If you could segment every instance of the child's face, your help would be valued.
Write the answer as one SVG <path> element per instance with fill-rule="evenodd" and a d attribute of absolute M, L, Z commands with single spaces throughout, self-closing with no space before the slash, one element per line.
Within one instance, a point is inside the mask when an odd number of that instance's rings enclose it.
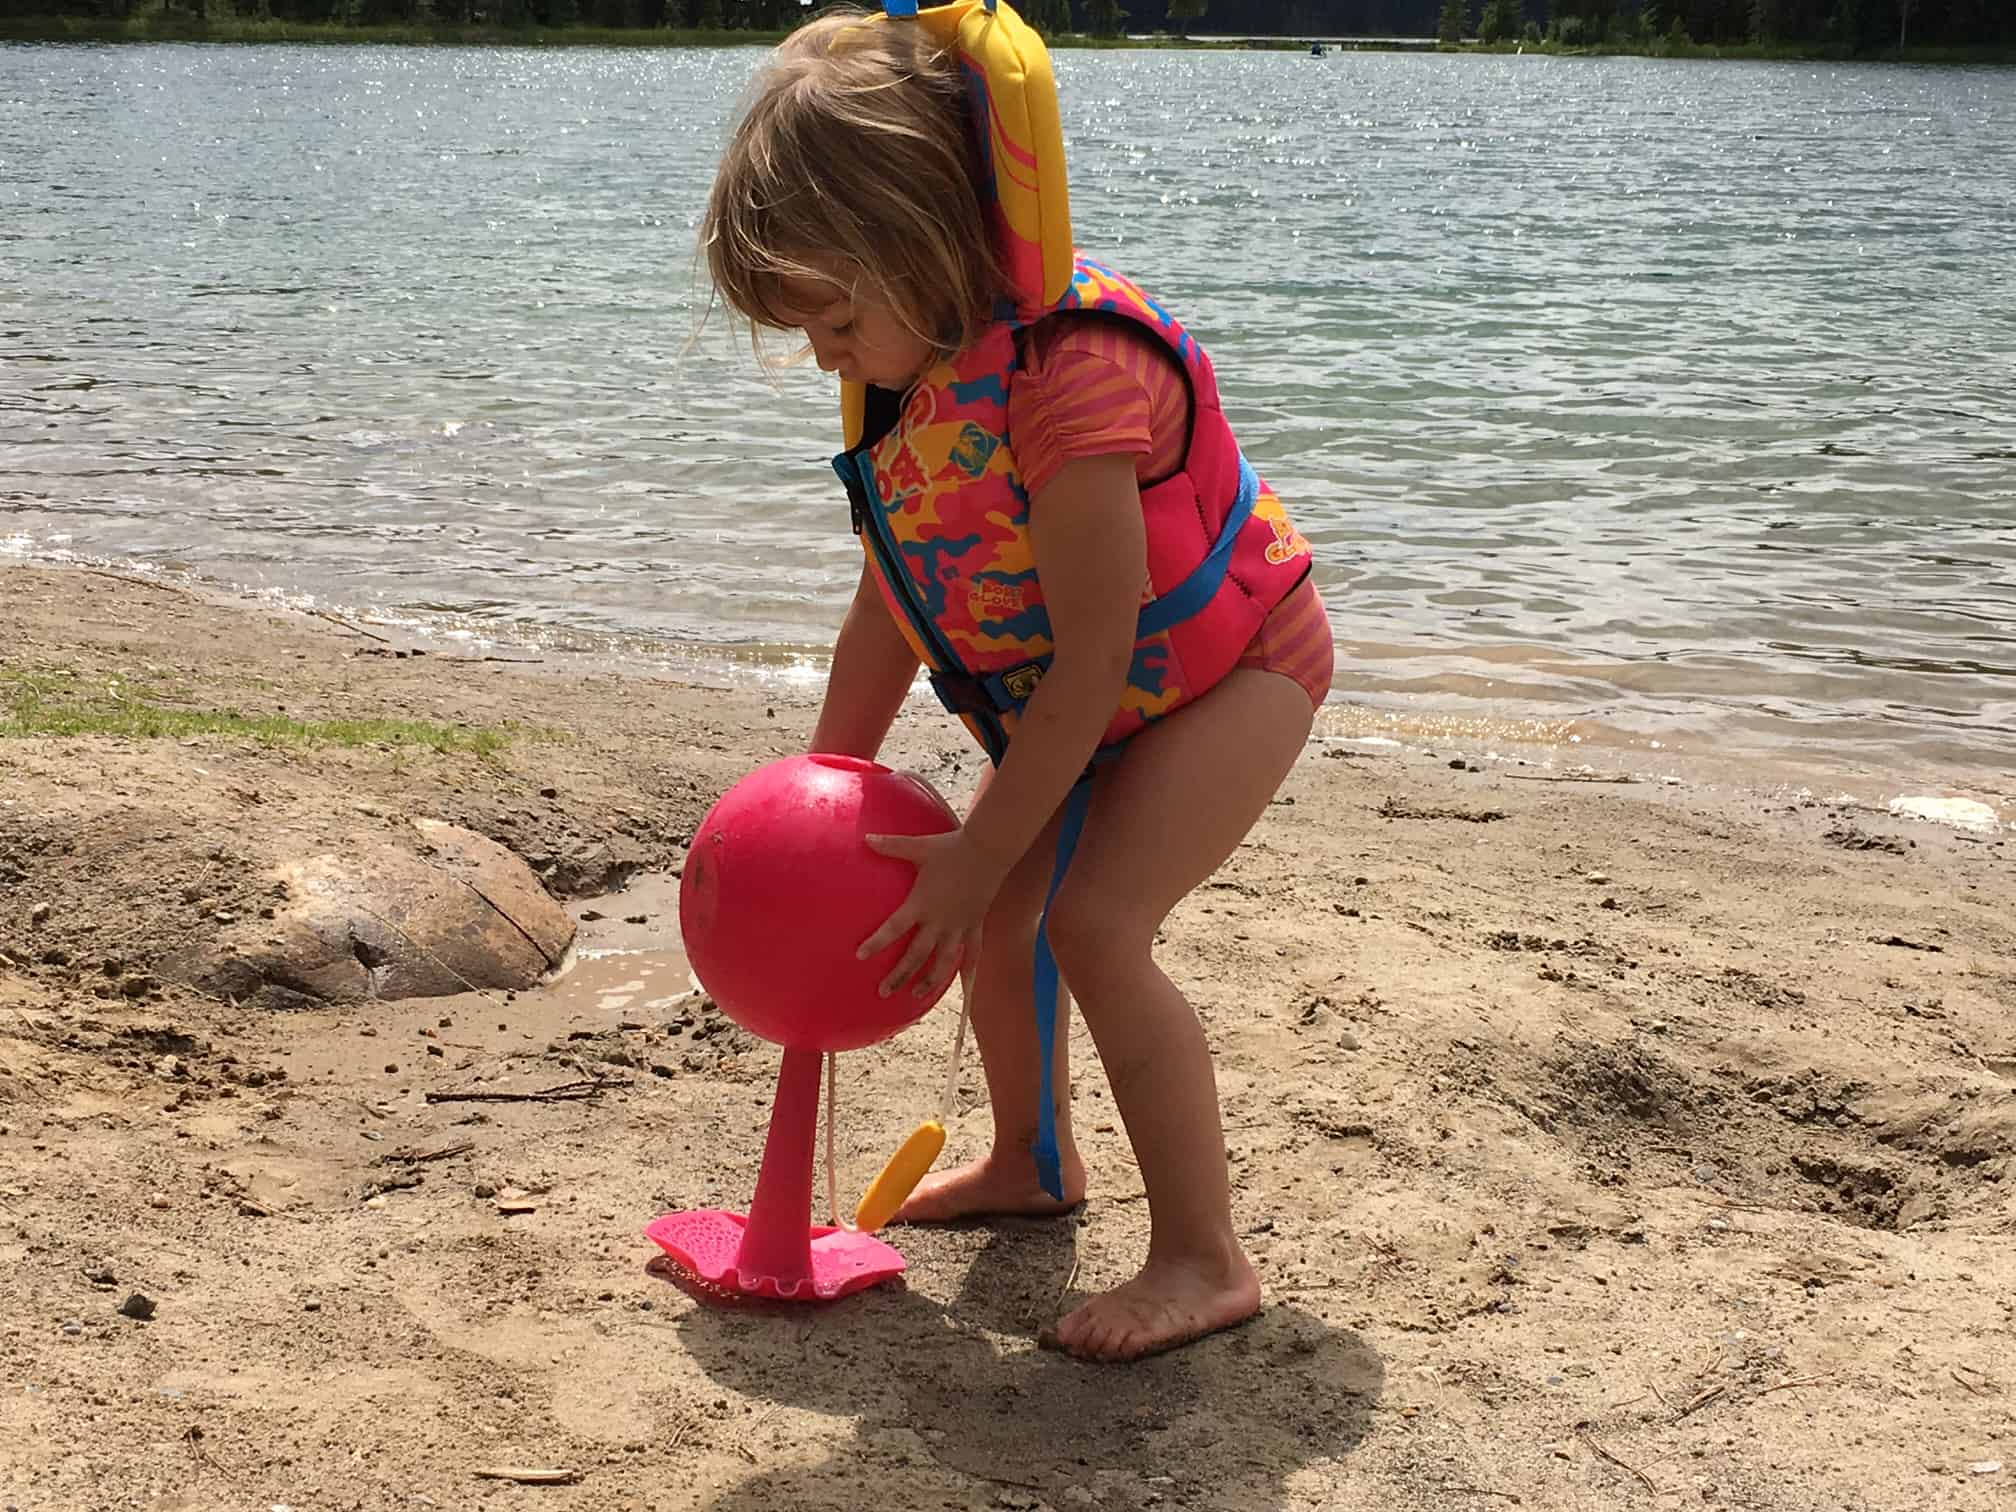
<path fill-rule="evenodd" d="M 918 377 L 933 357 L 932 347 L 907 329 L 891 307 L 866 286 L 824 277 L 786 280 L 781 290 L 783 307 L 777 315 L 804 332 L 819 367 L 846 380 L 901 390 Z"/>

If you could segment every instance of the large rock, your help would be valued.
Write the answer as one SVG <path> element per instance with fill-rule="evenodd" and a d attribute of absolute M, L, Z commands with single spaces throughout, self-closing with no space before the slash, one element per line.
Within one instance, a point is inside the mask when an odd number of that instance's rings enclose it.
<path fill-rule="evenodd" d="M 573 940 L 575 924 L 514 853 L 478 834 L 438 821 L 418 820 L 418 853 L 370 836 L 353 849 L 286 862 L 270 871 L 275 916 L 237 922 L 204 950 L 204 960 L 182 962 L 182 969 L 210 991 L 277 1007 L 450 995 L 476 988 L 516 990 L 534 985 L 559 965 Z"/>

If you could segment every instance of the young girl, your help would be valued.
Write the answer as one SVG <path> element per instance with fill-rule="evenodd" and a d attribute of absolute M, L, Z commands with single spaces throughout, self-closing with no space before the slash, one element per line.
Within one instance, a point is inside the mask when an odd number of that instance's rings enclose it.
<path fill-rule="evenodd" d="M 1157 929 L 1175 904 L 1219 867 L 1262 813 L 1303 746 L 1332 676 L 1331 630 L 1309 575 L 1309 547 L 1239 454 L 1219 407 L 1209 359 L 1172 318 L 1120 276 L 1080 259 L 1064 297 L 1049 301 L 1012 282 L 988 147 L 973 129 L 972 69 L 919 22 L 838 13 L 808 23 L 771 58 L 719 168 L 701 233 L 720 295 L 758 327 L 802 332 L 819 366 L 860 389 L 858 434 L 838 461 L 868 558 L 838 639 L 814 749 L 873 758 L 924 660 L 942 697 L 981 739 L 995 762 L 962 828 L 941 838 L 876 842 L 919 868 L 910 898 L 862 948 L 864 957 L 910 936 L 884 991 L 931 990 L 972 960 L 971 1011 L 995 1117 L 992 1150 L 976 1163 L 926 1179 L 898 1221 L 1067 1212 L 1085 1199 L 1087 1174 L 1072 1139 L 1058 971 L 1088 1024 L 1141 1170 L 1153 1227 L 1139 1275 L 1069 1313 L 1045 1339 L 1082 1358 L 1134 1359 L 1243 1321 L 1259 1308 L 1259 1282 L 1234 1233 L 1212 1059 L 1198 1017 L 1151 956 Z"/>

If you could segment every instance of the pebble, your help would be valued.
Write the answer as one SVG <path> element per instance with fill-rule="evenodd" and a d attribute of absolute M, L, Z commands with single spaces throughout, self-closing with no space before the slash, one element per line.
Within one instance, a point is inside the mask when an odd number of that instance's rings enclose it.
<path fill-rule="evenodd" d="M 64 1321 L 61 1326 L 61 1330 L 64 1335 L 74 1337 L 83 1335 L 84 1329 L 81 1320 L 71 1319 Z"/>
<path fill-rule="evenodd" d="M 319 1313 L 322 1308 L 322 1304 L 318 1299 L 310 1298 L 303 1301 L 303 1311 L 311 1313 Z"/>
<path fill-rule="evenodd" d="M 34 925 L 39 925 L 45 922 L 50 916 L 52 912 L 52 906 L 46 902 L 42 902 L 33 906 L 30 913 L 30 922 Z"/>
<path fill-rule="evenodd" d="M 156 1210 L 167 1210 L 170 1206 L 170 1199 L 164 1194 L 156 1192 L 149 1197 L 149 1206 Z"/>
<path fill-rule="evenodd" d="M 116 1284 L 116 1276 L 113 1270 L 108 1266 L 100 1266 L 85 1271 L 85 1279 L 95 1285 L 110 1287 Z"/>
<path fill-rule="evenodd" d="M 1592 871 L 1587 873 L 1584 880 L 1588 883 L 1594 885 L 1601 885 L 1609 883 L 1611 878 L 1609 874 L 1599 871 Z"/>
<path fill-rule="evenodd" d="M 1346 1051 L 1358 1051 L 1361 1047 L 1361 1042 L 1355 1034 L 1349 1031 L 1345 1031 L 1339 1035 L 1339 1046 Z"/>
<path fill-rule="evenodd" d="M 473 1195 L 480 1199 L 490 1199 L 496 1196 L 496 1189 L 494 1185 L 486 1182 L 476 1184 L 473 1188 Z"/>
<path fill-rule="evenodd" d="M 1967 1467 L 1971 1474 L 1980 1475 L 1989 1475 L 1998 1473 L 2004 1468 L 2001 1460 L 1983 1460 L 1969 1463 Z"/>
<path fill-rule="evenodd" d="M 397 1063 L 387 1063 L 384 1069 L 386 1074 L 397 1074 L 398 1068 Z"/>
<path fill-rule="evenodd" d="M 148 1321 L 154 1318 L 157 1310 L 157 1304 L 142 1293 L 134 1292 L 127 1297 L 118 1310 L 121 1315 L 137 1321 Z"/>

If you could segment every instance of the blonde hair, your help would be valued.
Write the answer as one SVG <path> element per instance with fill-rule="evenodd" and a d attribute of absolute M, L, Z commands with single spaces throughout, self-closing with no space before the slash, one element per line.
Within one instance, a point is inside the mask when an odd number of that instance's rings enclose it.
<path fill-rule="evenodd" d="M 762 328 L 789 329 L 781 287 L 786 280 L 828 280 L 836 262 L 855 271 L 850 295 L 865 286 L 889 306 L 909 332 L 946 357 L 975 339 L 1007 284 L 992 245 L 983 198 L 984 170 L 969 122 L 966 88 L 957 56 L 914 24 L 876 19 L 850 6 L 826 12 L 789 36 L 767 61 L 717 171 L 699 233 L 714 290 L 750 324 L 760 358 Z"/>

